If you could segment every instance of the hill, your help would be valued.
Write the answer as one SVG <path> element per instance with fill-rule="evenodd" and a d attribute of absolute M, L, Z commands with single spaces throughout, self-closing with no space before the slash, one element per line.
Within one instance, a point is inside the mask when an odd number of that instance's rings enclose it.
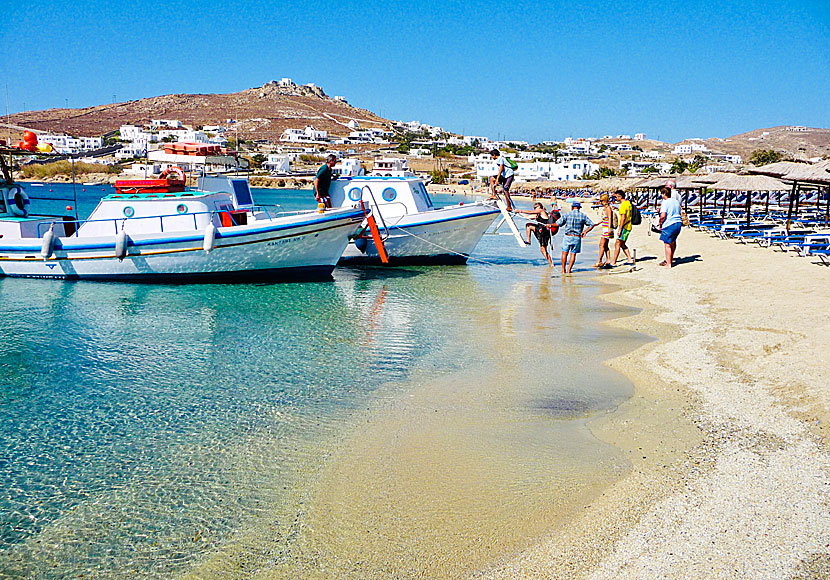
<path fill-rule="evenodd" d="M 772 149 L 783 153 L 788 158 L 805 160 L 815 157 L 825 157 L 830 156 L 830 129 L 816 128 L 803 128 L 795 132 L 791 126 L 779 126 L 770 128 L 758 129 L 723 139 L 711 138 L 702 141 L 710 150 L 717 153 L 734 154 L 741 155 L 746 163 L 753 151 L 761 149 L 767 150 Z M 687 143 L 692 141 L 687 140 L 680 143 Z"/>
<path fill-rule="evenodd" d="M 261 86 L 230 94 L 175 94 L 77 109 L 62 108 L 13 114 L 9 116 L 9 124 L 45 131 L 64 133 L 76 136 L 99 136 L 116 130 L 123 124 L 140 124 L 155 119 L 176 119 L 189 126 L 224 125 L 230 119 L 237 119 L 240 138 L 278 140 L 285 128 L 301 128 L 310 125 L 334 135 L 347 135 L 350 130 L 344 125 L 351 120 L 357 120 L 363 128 L 387 125 L 391 122 L 367 110 L 354 107 L 344 101 L 329 98 L 321 88 L 311 85 L 284 85 L 273 80 Z"/>

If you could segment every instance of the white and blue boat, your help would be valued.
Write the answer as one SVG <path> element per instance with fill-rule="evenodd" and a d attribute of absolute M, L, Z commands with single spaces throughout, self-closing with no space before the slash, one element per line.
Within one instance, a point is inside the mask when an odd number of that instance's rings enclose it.
<path fill-rule="evenodd" d="M 102 199 L 87 220 L 80 221 L 70 216 L 32 215 L 29 200 L 21 186 L 6 182 L 0 188 L 0 276 L 39 278 L 134 281 L 138 282 L 245 281 L 299 281 L 328 278 L 365 216 L 363 210 L 350 207 L 323 211 L 280 213 L 273 207 L 255 205 L 247 179 L 225 177 L 205 177 L 200 179 L 198 189 L 186 192 L 183 188 L 118 190 Z"/>
<path fill-rule="evenodd" d="M 358 207 L 362 201 L 376 221 L 390 264 L 464 264 L 500 211 L 495 207 L 480 201 L 436 208 L 422 181 L 416 175 L 378 176 L 354 175 L 339 177 L 331 183 L 330 193 L 334 207 L 349 208 Z M 380 263 L 378 250 L 372 237 L 365 231 L 353 239 L 343 254 L 342 263 Z"/>

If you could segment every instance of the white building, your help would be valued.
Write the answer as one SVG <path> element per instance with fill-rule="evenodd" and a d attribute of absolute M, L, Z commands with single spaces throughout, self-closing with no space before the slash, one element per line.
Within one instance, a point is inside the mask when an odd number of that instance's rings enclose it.
<path fill-rule="evenodd" d="M 217 133 L 217 134 L 226 132 L 227 129 L 225 127 L 217 125 L 211 125 L 209 126 L 204 126 L 203 125 L 202 130 L 208 133 Z"/>
<path fill-rule="evenodd" d="M 273 173 L 279 173 L 283 174 L 290 173 L 290 156 L 285 154 L 267 154 L 267 160 L 262 166 Z"/>
<path fill-rule="evenodd" d="M 286 129 L 280 138 L 281 141 L 288 142 L 323 142 L 328 139 L 328 135 L 326 131 L 317 130 L 312 126 L 307 126 L 303 129 Z"/>
<path fill-rule="evenodd" d="M 151 126 L 153 129 L 168 128 L 175 129 L 182 128 L 183 124 L 177 120 L 153 119 L 151 122 Z"/>
<path fill-rule="evenodd" d="M 644 141 L 646 138 L 646 134 L 644 133 L 636 133 L 634 136 L 634 140 L 637 141 Z"/>
<path fill-rule="evenodd" d="M 640 157 L 643 158 L 653 159 L 657 160 L 665 158 L 665 154 L 660 152 L 656 150 L 652 150 L 650 151 L 644 151 L 640 153 Z"/>
<path fill-rule="evenodd" d="M 294 87 L 297 85 L 291 80 L 293 79 L 285 77 L 281 79 L 280 79 L 277 83 L 279 87 L 288 88 Z"/>
<path fill-rule="evenodd" d="M 685 143 L 683 144 L 679 144 L 674 146 L 673 153 L 677 155 L 690 154 L 696 152 L 704 152 L 708 151 L 707 147 L 701 143 Z"/>
<path fill-rule="evenodd" d="M 644 174 L 645 170 L 652 167 L 657 169 L 658 173 L 668 173 L 670 169 L 671 165 L 667 163 L 658 163 L 646 161 L 625 161 L 621 163 L 621 168 L 627 169 L 627 175 L 640 175 Z"/>
<path fill-rule="evenodd" d="M 351 131 L 348 137 L 349 141 L 353 143 L 374 143 L 374 138 L 371 132 L 367 131 Z"/>
<path fill-rule="evenodd" d="M 115 158 L 120 159 L 143 158 L 147 155 L 148 149 L 148 143 L 143 140 L 137 140 L 123 145 L 115 154 Z"/>
<path fill-rule="evenodd" d="M 807 132 L 808 128 L 805 126 L 791 126 L 786 129 L 786 130 L 790 132 Z"/>
<path fill-rule="evenodd" d="M 50 144 L 55 151 L 62 153 L 75 153 L 83 151 L 91 151 L 103 147 L 103 138 L 99 137 L 83 137 L 77 138 L 67 135 L 47 134 L 38 134 L 38 143 L 43 144 Z"/>
<path fill-rule="evenodd" d="M 595 172 L 599 169 L 599 165 L 583 160 L 572 160 L 563 162 L 553 162 L 541 161 L 526 163 L 518 163 L 518 167 L 515 171 L 516 181 L 568 181 L 580 179 L 587 174 Z M 480 156 L 476 161 L 476 179 L 481 180 L 497 174 L 497 165 L 489 156 L 484 161 Z"/>
<path fill-rule="evenodd" d="M 345 125 L 350 129 L 355 130 L 359 130 L 360 128 L 358 121 L 354 119 L 352 119 Z"/>

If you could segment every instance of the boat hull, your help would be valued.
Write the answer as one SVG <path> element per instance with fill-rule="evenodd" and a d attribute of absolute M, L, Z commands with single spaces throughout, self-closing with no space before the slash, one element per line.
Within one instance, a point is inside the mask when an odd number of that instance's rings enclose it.
<path fill-rule="evenodd" d="M 384 242 L 390 265 L 445 264 L 464 264 L 480 240 L 499 212 L 488 206 L 457 206 L 406 216 L 393 225 L 386 223 L 389 235 Z M 351 241 L 339 262 L 346 264 L 381 263 L 375 243 L 370 239 Z"/>
<path fill-rule="evenodd" d="M 361 224 L 363 212 L 336 210 L 323 215 L 315 214 L 257 221 L 249 225 L 217 228 L 214 246 L 210 253 L 203 250 L 204 234 L 196 232 L 138 235 L 131 237 L 124 260 L 118 260 L 115 251 L 115 237 L 62 237 L 51 258 L 45 260 L 40 257 L 39 239 L 17 243 L 0 243 L 0 275 L 12 277 L 46 278 L 72 280 L 103 280 L 162 283 L 270 281 L 274 282 L 328 279 L 347 245 L 350 236 Z"/>

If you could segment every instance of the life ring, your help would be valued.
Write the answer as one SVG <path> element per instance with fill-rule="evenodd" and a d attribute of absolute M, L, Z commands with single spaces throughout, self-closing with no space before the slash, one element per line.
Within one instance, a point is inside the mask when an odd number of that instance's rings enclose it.
<path fill-rule="evenodd" d="M 30 199 L 23 189 L 23 188 L 17 185 L 14 185 L 7 190 L 6 201 L 10 211 L 15 215 L 21 217 L 26 217 L 28 214 L 28 208 L 30 203 Z"/>
<path fill-rule="evenodd" d="M 184 171 L 181 167 L 177 166 L 171 166 L 161 173 L 160 179 L 170 179 L 171 174 L 175 174 L 174 179 L 181 181 L 186 181 L 186 175 Z"/>

